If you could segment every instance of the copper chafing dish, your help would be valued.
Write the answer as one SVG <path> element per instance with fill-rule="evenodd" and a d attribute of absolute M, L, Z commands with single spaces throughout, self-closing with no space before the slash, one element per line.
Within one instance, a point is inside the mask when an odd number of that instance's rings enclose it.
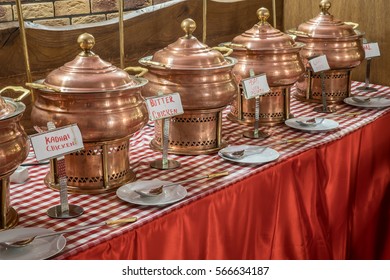
<path fill-rule="evenodd" d="M 222 111 L 235 97 L 237 93 L 237 87 L 231 71 L 236 61 L 227 56 L 232 49 L 220 48 L 213 49 L 202 43 L 192 34 L 196 27 L 196 23 L 191 19 L 186 19 L 180 24 L 186 35 L 151 56 L 142 58 L 139 62 L 148 68 L 148 72 L 145 76 L 150 82 L 143 88 L 142 93 L 145 97 L 156 96 L 159 92 L 167 94 L 175 92 L 179 92 L 185 114 L 170 118 L 170 126 L 168 152 L 176 154 L 192 155 L 213 153 L 226 146 L 226 142 L 222 138 Z M 155 121 L 155 134 L 151 144 L 153 150 L 162 150 L 162 121 Z M 219 51 L 226 51 L 225 56 Z"/>
<path fill-rule="evenodd" d="M 29 94 L 30 91 L 21 87 L 14 87 L 10 86 L 0 90 L 0 94 L 6 91 L 11 90 L 24 93 L 19 98 L 15 99 L 0 96 L 0 181 L 0 230 L 11 228 L 17 225 L 18 221 L 18 215 L 14 208 L 10 207 L 10 192 L 9 188 L 10 182 L 10 177 L 20 164 L 27 158 L 29 151 L 29 144 L 27 135 L 20 123 L 23 114 L 26 108 L 24 104 L 20 100 Z"/>
<path fill-rule="evenodd" d="M 320 73 L 314 73 L 310 68 L 308 61 L 312 58 L 319 55 L 326 55 L 331 70 L 324 71 L 324 91 L 326 95 L 326 99 L 328 103 L 337 103 L 341 102 L 351 94 L 351 71 L 363 61 L 365 56 L 362 39 L 363 35 L 360 31 L 356 30 L 357 24 L 342 22 L 329 13 L 331 2 L 327 0 L 322 0 L 319 6 L 321 11 L 319 15 L 308 21 L 299 25 L 297 29 L 287 31 L 296 36 L 296 41 L 304 43 L 305 47 L 301 50 L 301 55 L 307 68 L 305 74 L 297 83 L 297 92 L 295 97 L 300 100 L 306 100 L 316 102 L 321 102 L 322 90 L 321 77 Z"/>
<path fill-rule="evenodd" d="M 31 117 L 33 124 L 45 129 L 49 121 L 53 121 L 56 127 L 60 127 L 75 123 L 79 126 L 84 141 L 84 150 L 65 155 L 66 172 L 68 180 L 68 188 L 70 192 L 83 193 L 100 193 L 113 190 L 127 182 L 135 180 L 135 174 L 129 167 L 129 140 L 132 134 L 140 130 L 146 123 L 148 119 L 148 115 L 145 103 L 141 93 L 141 88 L 148 83 L 146 79 L 135 77 L 105 61 L 91 51 L 96 41 L 92 35 L 86 33 L 79 36 L 78 42 L 83 50 L 74 60 L 53 71 L 43 80 L 38 81 L 30 86 L 37 88 Z M 54 189 L 59 188 L 55 167 L 52 163 L 50 172 L 45 179 L 45 184 Z M 134 70 L 132 67 L 125 70 Z"/>
<path fill-rule="evenodd" d="M 260 21 L 251 28 L 242 34 L 234 38 L 231 43 L 225 43 L 221 45 L 230 46 L 233 50 L 232 57 L 236 58 L 238 62 L 233 68 L 233 72 L 239 80 L 250 77 L 250 72 L 252 69 L 255 75 L 265 73 L 271 92 L 259 97 L 260 108 L 259 125 L 272 125 L 283 123 L 290 115 L 290 91 L 292 86 L 304 72 L 304 66 L 299 56 L 299 52 L 304 45 L 301 43 L 295 43 L 291 37 L 272 27 L 267 21 L 270 15 L 268 9 L 264 8 L 257 9 L 257 15 Z M 245 99 L 242 86 L 240 83 L 240 93 L 233 102 L 231 108 L 228 118 L 233 121 L 248 125 L 253 125 L 255 121 L 255 99 Z"/>

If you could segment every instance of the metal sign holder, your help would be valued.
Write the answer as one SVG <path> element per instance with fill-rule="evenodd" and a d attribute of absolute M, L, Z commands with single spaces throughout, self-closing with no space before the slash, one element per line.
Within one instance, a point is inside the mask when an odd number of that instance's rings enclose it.
<path fill-rule="evenodd" d="M 52 218 L 65 219 L 77 217 L 83 214 L 84 210 L 82 207 L 68 203 L 67 179 L 65 167 L 65 160 L 63 156 L 58 158 L 52 159 L 50 161 L 51 166 L 55 166 L 59 178 L 60 204 L 52 207 L 47 210 L 47 215 Z M 54 123 L 50 122 L 47 124 L 48 130 L 52 130 L 56 128 Z"/>
<path fill-rule="evenodd" d="M 254 97 L 255 101 L 255 117 L 254 130 L 246 131 L 242 135 L 246 138 L 257 139 L 262 139 L 267 138 L 271 135 L 267 133 L 259 130 L 260 109 L 260 103 L 259 96 L 256 96 Z M 254 70 L 252 69 L 250 69 L 250 77 L 254 77 L 255 75 Z"/>
<path fill-rule="evenodd" d="M 154 161 L 149 164 L 153 168 L 162 170 L 173 169 L 180 167 L 181 164 L 177 161 L 168 159 L 168 151 L 169 137 L 170 117 L 167 117 L 162 119 L 162 133 L 163 137 L 162 146 L 162 158 L 154 160 Z M 158 92 L 158 96 L 162 96 L 164 92 Z"/>

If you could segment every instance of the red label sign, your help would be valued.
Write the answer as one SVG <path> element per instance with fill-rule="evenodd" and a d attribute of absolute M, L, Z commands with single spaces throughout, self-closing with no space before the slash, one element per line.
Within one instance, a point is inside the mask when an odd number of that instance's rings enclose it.
<path fill-rule="evenodd" d="M 174 93 L 170 94 L 148 98 L 146 99 L 146 103 L 149 115 L 149 120 L 155 120 L 172 117 L 173 116 L 179 115 L 184 113 L 179 93 Z"/>
<path fill-rule="evenodd" d="M 84 148 L 81 133 L 77 125 L 75 124 L 68 126 L 64 127 L 33 135 L 29 138 L 33 147 L 36 158 L 39 161 L 58 157 L 76 151 L 80 150 Z"/>

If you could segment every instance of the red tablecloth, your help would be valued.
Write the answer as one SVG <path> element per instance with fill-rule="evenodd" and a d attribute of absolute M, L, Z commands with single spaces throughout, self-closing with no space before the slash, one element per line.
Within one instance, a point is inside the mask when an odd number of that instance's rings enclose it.
<path fill-rule="evenodd" d="M 261 166 L 237 164 L 223 160 L 217 155 L 183 156 L 170 155 L 170 159 L 177 159 L 182 165 L 178 170 L 158 170 L 150 168 L 149 163 L 162 155 L 149 149 L 149 142 L 153 137 L 153 130 L 148 126 L 131 138 L 130 158 L 132 169 L 136 172 L 138 180 L 160 179 L 176 181 L 195 175 L 229 170 L 230 175 L 206 181 L 188 183 L 188 196 L 178 203 L 162 207 L 132 205 L 121 200 L 113 193 L 94 195 L 69 194 L 69 202 L 83 207 L 85 212 L 81 217 L 67 220 L 51 219 L 46 214 L 46 209 L 59 204 L 59 194 L 43 185 L 43 178 L 48 171 L 48 166 L 30 167 L 30 179 L 25 184 L 11 184 L 11 204 L 20 215 L 19 227 L 42 227 L 56 230 L 114 219 L 137 216 L 138 222 L 126 226 L 98 228 L 66 235 L 67 243 L 66 248 L 54 258 L 61 259 L 390 259 L 390 133 L 388 128 L 390 121 L 390 108 L 379 110 L 362 109 L 343 104 L 336 113 L 359 112 L 358 116 L 330 115 L 326 116 L 340 122 L 339 129 L 325 133 L 312 134 L 294 130 L 284 125 L 277 126 L 270 129 L 272 136 L 263 140 L 242 138 L 242 132 L 250 128 L 223 119 L 223 137 L 231 144 L 244 144 L 261 145 L 274 143 L 278 140 L 303 137 L 308 140 L 303 143 L 292 143 L 273 146 L 280 154 L 279 160 Z M 318 116 L 312 108 L 319 105 L 299 102 L 292 98 L 291 111 L 296 116 Z M 390 95 L 390 87 L 375 86 L 379 91 L 368 95 Z M 352 89 L 354 93 L 360 84 L 354 81 Z"/>

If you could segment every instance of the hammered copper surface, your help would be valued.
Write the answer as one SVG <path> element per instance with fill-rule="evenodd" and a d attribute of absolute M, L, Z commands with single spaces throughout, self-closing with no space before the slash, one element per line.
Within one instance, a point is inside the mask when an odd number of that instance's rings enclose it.
<path fill-rule="evenodd" d="M 91 51 L 95 41 L 91 34 L 83 34 L 78 37 L 78 42 L 83 50 L 74 60 L 53 71 L 43 80 L 38 81 L 34 86 L 38 88 L 31 118 L 34 124 L 45 129 L 48 121 L 53 121 L 56 127 L 60 127 L 76 123 L 82 134 L 85 150 L 65 156 L 66 166 L 66 172 L 68 179 L 69 191 L 81 193 L 99 193 L 113 190 L 125 183 L 135 179 L 133 172 L 129 169 L 128 142 L 131 136 L 142 128 L 148 122 L 148 115 L 145 103 L 141 93 L 141 88 L 148 83 L 146 79 L 135 77 L 103 60 Z M 46 184 L 53 188 L 59 189 L 54 172 L 51 167 L 51 173 L 47 177 Z M 106 152 L 100 152 L 104 148 Z"/>
<path fill-rule="evenodd" d="M 365 56 L 362 39 L 363 35 L 360 31 L 356 30 L 357 24 L 342 22 L 329 13 L 331 2 L 327 0 L 322 0 L 319 6 L 321 11 L 319 15 L 312 19 L 299 25 L 296 31 L 291 31 L 291 33 L 296 35 L 296 41 L 301 42 L 305 44 L 301 51 L 301 55 L 306 68 L 306 74 L 297 83 L 298 90 L 296 97 L 301 100 L 305 99 L 310 101 L 321 102 L 321 95 L 318 95 L 318 90 L 321 89 L 321 80 L 318 75 L 312 72 L 308 62 L 311 58 L 321 55 L 326 55 L 331 70 L 324 71 L 325 77 L 325 86 L 324 90 L 328 103 L 337 103 L 341 102 L 350 95 L 351 71 L 363 61 Z"/>
<path fill-rule="evenodd" d="M 326 100 L 330 103 L 338 103 L 348 97 L 351 91 L 351 70 L 330 70 L 325 72 L 323 76 L 324 82 L 324 91 L 326 96 Z M 313 102 L 322 102 L 322 83 L 320 73 L 313 73 L 312 71 L 308 70 L 302 78 L 298 81 L 296 85 L 296 89 L 295 98 L 302 101 L 309 100 Z"/>
<path fill-rule="evenodd" d="M 25 105 L 21 102 L 17 102 L 10 98 L 0 96 L 0 109 L 1 113 L 0 118 L 0 195 L 0 230 L 11 228 L 16 226 L 18 222 L 18 213 L 10 206 L 10 192 L 9 188 L 10 182 L 9 178 L 21 163 L 27 158 L 29 151 L 28 137 L 20 123 L 20 121 L 25 110 Z M 0 94 L 4 91 L 1 89 Z"/>
<path fill-rule="evenodd" d="M 150 82 L 141 90 L 145 97 L 155 96 L 159 93 L 168 93 L 179 92 L 185 114 L 170 119 L 170 126 L 168 152 L 176 154 L 194 155 L 215 153 L 226 145 L 222 138 L 222 122 L 221 113 L 226 106 L 230 104 L 237 94 L 237 87 L 231 70 L 235 63 L 235 59 L 224 56 L 219 52 L 198 41 L 192 34 L 196 26 L 195 22 L 191 19 L 187 19 L 182 22 L 182 28 L 187 34 L 165 48 L 157 52 L 153 56 L 140 59 L 140 63 L 148 68 L 149 72 L 145 76 Z M 151 147 L 155 150 L 162 150 L 161 121 L 157 121 L 155 127 L 155 136 L 151 143 Z"/>
<path fill-rule="evenodd" d="M 242 34 L 234 38 L 231 43 L 224 44 L 233 48 L 232 56 L 238 60 L 232 71 L 239 80 L 251 77 L 249 72 L 253 71 L 254 75 L 265 73 L 271 92 L 264 95 L 259 98 L 260 108 L 259 125 L 273 125 L 282 123 L 289 118 L 290 112 L 290 88 L 304 72 L 304 66 L 300 58 L 299 53 L 304 44 L 297 43 L 288 35 L 272 27 L 267 21 L 270 15 L 268 9 L 264 8 L 257 9 L 257 15 L 260 21 L 251 28 Z M 233 121 L 248 125 L 253 125 L 255 121 L 255 99 L 245 99 L 242 87 L 240 85 L 240 93 L 232 104 L 228 118 Z"/>
<path fill-rule="evenodd" d="M 271 87 L 272 91 L 259 97 L 259 104 L 260 108 L 259 119 L 259 124 L 269 126 L 282 123 L 290 117 L 290 87 Z M 236 99 L 232 102 L 230 111 L 227 117 L 229 120 L 250 126 L 254 125 L 255 117 L 255 99 L 245 99 L 242 88 L 240 85 L 241 97 L 240 95 L 241 100 Z M 237 110 L 241 107 L 241 111 Z M 236 117 L 240 115 L 240 118 Z"/>
<path fill-rule="evenodd" d="M 136 177 L 135 173 L 130 168 L 129 161 L 124 159 L 128 158 L 129 146 L 129 137 L 124 137 L 126 138 L 109 141 L 93 143 L 85 143 L 83 150 L 71 153 L 65 156 L 66 173 L 68 180 L 68 189 L 70 193 L 93 194 L 97 194 L 107 192 L 121 186 L 126 182 L 134 181 Z M 52 178 L 52 174 L 47 174 L 44 183 L 54 190 L 59 190 L 59 185 L 55 182 L 55 178 Z M 79 168 L 85 167 L 84 170 Z"/>
<path fill-rule="evenodd" d="M 222 114 L 220 109 L 210 110 L 188 110 L 185 114 L 177 116 L 171 118 L 169 137 L 169 148 L 176 154 L 180 154 L 184 155 L 189 154 L 193 155 L 213 153 L 226 146 L 226 142 L 218 136 L 221 132 Z M 163 133 L 162 121 L 160 120 L 155 122 L 155 136 L 151 143 L 151 147 L 156 150 L 160 149 L 162 141 Z"/>

